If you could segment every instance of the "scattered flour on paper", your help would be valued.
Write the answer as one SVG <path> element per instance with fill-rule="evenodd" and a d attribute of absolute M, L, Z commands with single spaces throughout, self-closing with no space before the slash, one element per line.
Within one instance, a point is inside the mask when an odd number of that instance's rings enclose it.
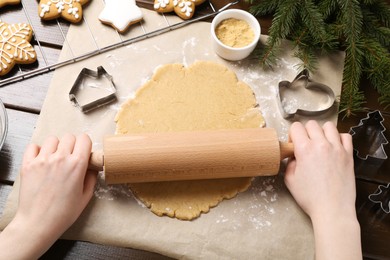
<path fill-rule="evenodd" d="M 181 63 L 185 65 L 186 67 L 192 63 L 192 62 L 188 61 L 191 59 L 192 61 L 191 57 L 196 57 L 197 55 L 196 46 L 199 46 L 199 39 L 195 37 L 192 37 L 182 42 L 182 55 L 183 59 L 182 59 Z M 203 53 L 203 55 L 207 56 L 210 54 L 205 50 Z"/>
<path fill-rule="evenodd" d="M 242 219 L 246 219 L 256 230 L 260 230 L 264 228 L 268 228 L 272 226 L 271 215 L 277 214 L 277 211 L 273 205 L 278 202 L 278 189 L 275 185 L 275 177 L 258 177 L 253 182 L 251 188 L 246 192 L 250 194 L 251 198 L 249 203 L 238 200 L 234 200 L 233 211 L 234 216 L 230 218 L 222 214 L 216 219 L 216 224 L 224 225 L 232 227 L 234 230 L 238 230 L 242 225 Z"/>
<path fill-rule="evenodd" d="M 94 195 L 97 199 L 110 200 L 114 200 L 125 197 L 126 198 L 132 198 L 137 202 L 140 207 L 146 208 L 146 206 L 138 199 L 134 196 L 130 189 L 128 189 L 127 185 L 123 184 L 124 185 L 109 185 L 105 184 L 104 179 L 104 173 L 99 171 L 97 184 L 95 188 Z"/>
<path fill-rule="evenodd" d="M 105 184 L 104 179 L 104 173 L 99 171 L 97 184 L 95 188 L 94 195 L 96 198 L 101 199 L 110 200 L 114 200 L 122 197 L 133 198 L 143 207 L 145 207 L 144 204 L 137 200 L 133 195 L 130 189 L 128 189 L 127 185 L 109 185 Z"/>
<path fill-rule="evenodd" d="M 109 53 L 105 57 L 108 61 L 110 68 L 115 69 L 118 67 L 119 67 L 127 60 L 124 58 L 118 58 L 117 55 Z"/>

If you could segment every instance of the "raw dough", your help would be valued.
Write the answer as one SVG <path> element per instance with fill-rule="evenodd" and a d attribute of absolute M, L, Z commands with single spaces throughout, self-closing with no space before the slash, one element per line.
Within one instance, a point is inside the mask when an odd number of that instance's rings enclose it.
<path fill-rule="evenodd" d="M 199 61 L 186 68 L 180 64 L 170 64 L 159 67 L 153 76 L 136 94 L 135 98 L 126 102 L 116 116 L 117 127 L 116 132 L 119 134 L 149 132 L 183 131 L 217 129 L 252 128 L 264 126 L 264 120 L 259 110 L 256 106 L 256 101 L 253 93 L 249 86 L 242 82 L 239 82 L 234 72 L 228 70 L 225 66 L 211 62 Z M 224 199 L 229 199 L 233 197 L 239 192 L 245 191 L 251 184 L 252 178 L 235 178 L 230 179 L 152 183 L 128 184 L 132 191 L 151 211 L 160 216 L 165 215 L 184 220 L 190 220 L 197 217 L 203 212 L 208 212 L 210 208 L 215 206 Z"/>

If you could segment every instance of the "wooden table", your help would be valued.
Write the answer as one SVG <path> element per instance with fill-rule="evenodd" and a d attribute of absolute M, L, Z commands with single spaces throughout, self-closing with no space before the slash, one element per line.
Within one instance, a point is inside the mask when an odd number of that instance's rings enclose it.
<path fill-rule="evenodd" d="M 24 150 L 30 140 L 51 80 L 54 72 L 49 72 L 35 77 L 0 87 L 0 97 L 5 104 L 8 116 L 9 126 L 7 139 L 0 153 L 0 214 L 3 212 L 8 195 L 17 176 L 21 163 Z M 388 244 L 390 237 L 390 214 L 386 214 L 380 211 L 377 206 L 368 200 L 368 195 L 372 193 L 377 189 L 379 182 L 357 179 L 357 209 L 359 221 L 361 225 L 363 252 L 366 258 L 390 258 L 390 248 Z M 39 68 L 46 65 L 42 61 L 42 50 L 48 63 L 52 64 L 57 61 L 64 42 L 64 37 L 69 26 L 67 22 L 62 20 L 42 23 L 37 14 L 38 1 L 23 0 L 24 9 L 20 6 L 8 6 L 0 9 L 0 18 L 7 23 L 26 22 L 33 24 L 35 33 L 42 46 L 38 49 L 34 41 L 40 63 L 22 67 L 28 70 Z M 92 259 L 163 259 L 167 257 L 156 254 L 132 249 L 93 244 L 88 242 L 59 240 L 53 246 L 43 257 L 43 259 Z M 367 81 L 363 81 L 362 84 L 369 99 L 367 105 L 368 109 L 380 109 L 385 119 L 385 127 L 390 130 L 390 112 L 377 104 L 377 97 L 373 89 Z M 358 174 L 370 176 L 382 176 L 379 181 L 386 183 L 390 183 L 390 159 L 388 159 L 379 167 L 372 167 Z M 365 112 L 351 118 L 345 119 L 339 118 L 339 130 L 345 132 L 349 131 L 350 127 L 358 124 L 360 119 L 366 116 Z M 271 24 L 271 17 L 260 19 L 263 34 L 267 34 L 269 28 Z M 151 0 L 138 1 L 139 6 L 151 9 L 152 5 Z M 228 0 L 220 0 L 215 3 L 216 8 L 223 6 Z M 239 3 L 235 8 L 248 9 L 244 3 Z M 387 139 L 390 140 L 390 133 L 388 129 L 385 133 Z M 386 153 L 390 156 L 390 144 L 386 148 Z M 15 75 L 21 72 L 16 69 L 11 72 Z"/>

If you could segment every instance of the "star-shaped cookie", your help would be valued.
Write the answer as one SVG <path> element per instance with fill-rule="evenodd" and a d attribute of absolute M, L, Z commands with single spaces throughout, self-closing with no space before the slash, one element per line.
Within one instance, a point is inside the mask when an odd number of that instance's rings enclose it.
<path fill-rule="evenodd" d="M 2 7 L 6 5 L 12 5 L 19 4 L 20 2 L 20 0 L 0 0 L 0 7 Z"/>
<path fill-rule="evenodd" d="M 154 10 L 155 10 L 160 13 L 165 13 L 174 11 L 178 16 L 185 20 L 191 19 L 194 14 L 195 10 L 195 6 L 202 4 L 206 0 L 154 0 Z"/>
<path fill-rule="evenodd" d="M 29 42 L 32 39 L 33 31 L 30 25 L 24 23 L 10 24 L 0 22 L 0 76 L 7 74 L 13 68 L 16 63 L 21 64 L 27 64 L 32 63 L 36 61 L 36 53 L 33 47 Z"/>
<path fill-rule="evenodd" d="M 62 17 L 70 22 L 75 23 L 79 22 L 82 18 L 82 5 L 88 2 L 88 0 L 40 0 L 38 8 L 38 13 L 40 17 L 44 20 L 50 20 Z"/>
<path fill-rule="evenodd" d="M 99 20 L 103 23 L 110 25 L 118 31 L 122 33 L 128 29 L 130 25 L 138 22 L 143 19 L 143 15 L 141 9 L 137 6 L 135 0 L 105 0 L 105 7 L 99 16 Z"/>

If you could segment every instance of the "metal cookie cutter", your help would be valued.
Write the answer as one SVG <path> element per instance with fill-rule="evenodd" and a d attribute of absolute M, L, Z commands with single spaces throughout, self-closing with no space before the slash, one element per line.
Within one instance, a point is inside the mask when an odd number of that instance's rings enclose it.
<path fill-rule="evenodd" d="M 355 155 L 358 159 L 366 161 L 369 160 L 370 163 L 381 163 L 388 158 L 385 151 L 384 146 L 388 144 L 388 141 L 383 133 L 386 129 L 383 124 L 384 119 L 380 111 L 376 110 L 368 113 L 366 118 L 361 119 L 359 124 L 355 127 L 351 127 L 349 132 L 352 136 L 354 151 Z"/>
<path fill-rule="evenodd" d="M 390 212 L 390 183 L 386 184 L 388 185 L 379 185 L 376 191 L 368 196 L 369 200 L 380 205 L 381 209 L 386 213 L 389 214 Z"/>
<path fill-rule="evenodd" d="M 335 102 L 335 95 L 332 89 L 326 85 L 311 80 L 309 76 L 309 71 L 305 69 L 297 75 L 292 82 L 284 81 L 279 82 L 279 89 L 278 93 L 279 105 L 282 116 L 286 119 L 292 118 L 296 115 L 311 116 L 316 116 L 324 113 L 330 110 L 333 106 Z"/>
<path fill-rule="evenodd" d="M 116 89 L 113 80 L 112 76 L 107 73 L 105 69 L 101 66 L 99 66 L 96 71 L 91 70 L 86 68 L 82 69 L 76 80 L 69 93 L 69 97 L 70 101 L 74 103 L 75 106 L 79 107 L 81 111 L 85 113 L 102 106 L 115 100 L 116 100 Z"/>

